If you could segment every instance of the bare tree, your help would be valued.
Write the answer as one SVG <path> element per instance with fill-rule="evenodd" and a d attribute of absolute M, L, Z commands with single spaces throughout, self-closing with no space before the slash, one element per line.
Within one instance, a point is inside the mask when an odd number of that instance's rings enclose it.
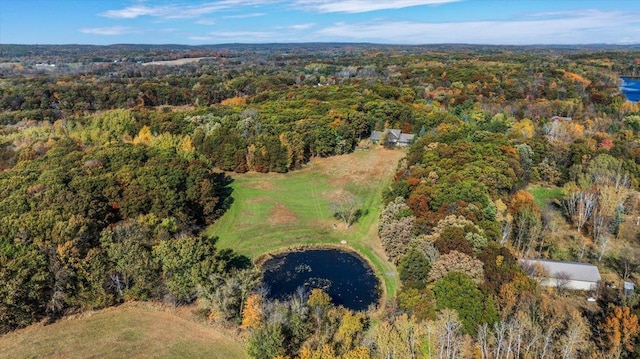
<path fill-rule="evenodd" d="M 595 158 L 590 164 L 588 170 L 588 176 L 587 180 L 592 182 L 597 191 L 597 204 L 593 211 L 592 220 L 592 232 L 593 238 L 598 246 L 598 256 L 600 262 L 608 249 L 609 243 L 612 238 L 610 234 L 617 232 L 617 229 L 611 230 L 610 225 L 614 219 L 624 208 L 624 204 L 630 193 L 630 178 L 628 174 L 622 167 L 622 163 L 618 160 L 608 155 L 603 154 Z"/>
<path fill-rule="evenodd" d="M 565 191 L 568 191 L 566 198 L 563 200 L 563 204 L 569 216 L 576 227 L 576 231 L 580 231 L 592 215 L 597 203 L 597 193 L 594 191 L 580 189 L 574 185 L 565 186 Z"/>
<path fill-rule="evenodd" d="M 544 359 L 550 356 L 553 342 L 553 339 L 556 333 L 556 327 L 552 325 L 548 326 L 544 334 L 542 341 L 542 347 L 540 350 L 540 359 Z"/>
<path fill-rule="evenodd" d="M 343 191 L 336 199 L 336 200 L 330 203 L 330 209 L 333 213 L 335 217 L 341 219 L 345 225 L 345 229 L 349 229 L 350 225 L 354 223 L 362 213 L 362 201 L 357 197 L 351 193 L 347 191 Z"/>
<path fill-rule="evenodd" d="M 504 246 L 507 241 L 510 237 L 513 226 L 513 219 L 511 218 L 507 218 L 501 222 L 501 236 L 500 245 Z"/>
<path fill-rule="evenodd" d="M 438 342 L 439 350 L 438 349 L 440 359 L 452 359 L 459 358 L 463 340 L 461 332 L 462 324 L 458 318 L 458 315 L 456 311 L 449 309 L 445 309 L 440 312 L 440 315 L 437 324 L 437 333 L 436 333 Z"/>
<path fill-rule="evenodd" d="M 569 274 L 565 272 L 558 272 L 560 273 L 555 273 L 554 277 L 556 286 L 558 293 L 563 294 L 569 289 L 569 283 L 570 285 L 571 278 Z"/>
<path fill-rule="evenodd" d="M 560 356 L 564 359 L 569 359 L 578 357 L 578 354 L 580 350 L 588 341 L 589 328 L 586 320 L 577 310 L 572 309 L 567 317 L 565 322 L 566 326 L 566 329 L 557 342 Z"/>
<path fill-rule="evenodd" d="M 487 359 L 491 358 L 489 350 L 490 348 L 490 332 L 487 324 L 485 323 L 478 327 L 478 331 L 476 339 L 478 343 L 481 359 Z"/>
<path fill-rule="evenodd" d="M 527 314 L 522 311 L 518 311 L 515 316 L 509 319 L 504 319 L 493 324 L 493 330 L 486 324 L 479 326 L 477 339 L 480 349 L 481 358 L 486 359 L 502 359 L 521 358 L 523 354 L 529 355 L 533 357 L 538 354 L 541 343 L 541 330 L 538 324 L 534 323 Z"/>

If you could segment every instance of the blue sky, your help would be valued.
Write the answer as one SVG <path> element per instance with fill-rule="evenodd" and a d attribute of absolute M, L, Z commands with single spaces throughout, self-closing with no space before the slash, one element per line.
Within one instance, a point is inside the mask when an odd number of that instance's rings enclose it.
<path fill-rule="evenodd" d="M 0 0 L 0 44 L 112 44 L 116 43 L 181 44 L 262 43 L 281 42 L 364 42 L 400 44 L 465 43 L 482 44 L 575 44 L 598 43 L 623 44 L 640 43 L 640 1 L 636 0 L 327 0 L 213 0 L 206 1 L 181 0 Z"/>

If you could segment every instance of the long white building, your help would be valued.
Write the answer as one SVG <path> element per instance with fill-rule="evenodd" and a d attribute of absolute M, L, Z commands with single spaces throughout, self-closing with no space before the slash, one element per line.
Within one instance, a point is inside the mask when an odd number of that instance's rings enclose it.
<path fill-rule="evenodd" d="M 539 267 L 543 270 L 538 274 L 536 270 L 528 272 L 539 278 L 542 285 L 555 287 L 559 285 L 564 285 L 567 289 L 582 290 L 595 290 L 601 278 L 598 268 L 594 265 L 586 263 L 568 262 L 556 261 L 537 259 L 521 259 L 521 266 L 534 269 Z"/>

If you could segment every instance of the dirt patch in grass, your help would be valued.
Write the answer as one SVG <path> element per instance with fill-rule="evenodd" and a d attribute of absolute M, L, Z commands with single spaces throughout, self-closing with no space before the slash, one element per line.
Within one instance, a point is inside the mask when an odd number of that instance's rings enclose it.
<path fill-rule="evenodd" d="M 292 211 L 279 202 L 269 211 L 269 223 L 273 225 L 277 225 L 290 224 L 296 223 L 298 221 L 298 217 L 295 212 Z"/>
<path fill-rule="evenodd" d="M 309 222 L 307 226 L 323 230 L 330 230 L 334 231 L 338 230 L 338 226 L 341 225 L 341 222 L 336 220 L 332 218 L 328 218 L 324 220 L 318 220 Z"/>
<path fill-rule="evenodd" d="M 377 185 L 376 179 L 384 178 L 395 170 L 399 159 L 404 156 L 404 151 L 381 149 L 377 151 L 376 156 L 367 156 L 357 153 L 349 155 L 337 156 L 326 158 L 314 159 L 313 164 L 319 172 L 327 174 L 330 179 L 329 183 L 334 186 L 343 187 L 347 185 L 356 185 L 371 184 L 372 180 Z"/>
<path fill-rule="evenodd" d="M 265 202 L 270 200 L 270 198 L 268 197 L 263 196 L 259 196 L 259 197 L 254 198 L 247 202 L 252 203 L 260 203 Z"/>
<path fill-rule="evenodd" d="M 343 200 L 346 198 L 348 192 L 345 190 L 341 188 L 337 188 L 335 189 L 331 189 L 333 190 L 323 192 L 322 195 L 323 196 L 333 203 L 338 201 Z"/>
<path fill-rule="evenodd" d="M 246 185 L 247 188 L 259 190 L 273 190 L 277 188 L 277 187 L 272 181 L 264 179 L 263 179 L 259 181 L 254 181 L 249 184 Z"/>

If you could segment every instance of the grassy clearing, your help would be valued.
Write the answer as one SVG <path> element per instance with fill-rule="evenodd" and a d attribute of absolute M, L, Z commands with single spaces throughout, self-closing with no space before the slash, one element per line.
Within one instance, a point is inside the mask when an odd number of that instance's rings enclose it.
<path fill-rule="evenodd" d="M 208 234 L 219 237 L 218 247 L 231 249 L 255 259 L 261 255 L 291 247 L 310 245 L 340 245 L 341 241 L 347 241 L 347 246 L 355 250 L 371 262 L 383 282 L 388 296 L 395 296 L 399 282 L 394 266 L 387 261 L 377 235 L 378 218 L 382 208 L 381 192 L 390 182 L 399 160 L 404 156 L 404 151 L 376 149 L 368 151 L 359 151 L 351 154 L 314 160 L 303 169 L 287 174 L 264 174 L 254 173 L 234 175 L 233 190 L 234 203 L 221 219 L 206 230 Z M 346 230 L 341 222 L 333 218 L 329 208 L 330 202 L 345 191 L 349 191 L 361 199 L 365 214 L 353 225 Z"/>
<path fill-rule="evenodd" d="M 155 61 L 150 62 L 141 64 L 144 66 L 156 65 L 161 66 L 159 65 L 166 66 L 173 66 L 182 65 L 195 62 L 198 62 L 203 59 L 206 59 L 206 57 L 199 57 L 195 58 L 185 58 L 173 60 Z"/>
<path fill-rule="evenodd" d="M 74 318 L 65 319 L 48 326 L 36 325 L 4 335 L 0 337 L 0 358 L 173 358 L 207 358 L 222 359 L 247 358 L 242 344 L 211 327 L 196 322 L 189 318 L 189 310 L 185 308 L 171 309 L 164 309 L 149 303 L 128 303 L 121 306 L 90 313 Z"/>
<path fill-rule="evenodd" d="M 539 209 L 545 209 L 546 205 L 555 200 L 559 200 L 563 198 L 562 188 L 558 187 L 544 187 L 536 185 L 531 185 L 526 190 L 534 196 L 534 200 Z"/>

